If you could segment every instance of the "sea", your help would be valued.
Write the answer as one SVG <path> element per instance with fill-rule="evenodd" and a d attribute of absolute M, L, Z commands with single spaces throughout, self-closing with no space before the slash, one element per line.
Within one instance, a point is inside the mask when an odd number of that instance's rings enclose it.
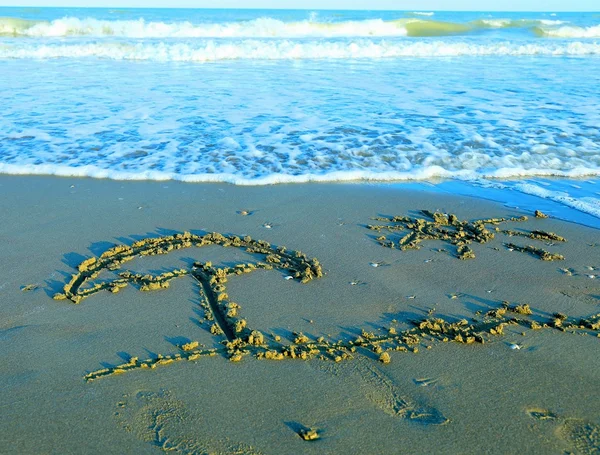
<path fill-rule="evenodd" d="M 238 185 L 262 185 L 349 181 L 365 184 L 414 185 L 451 193 L 485 197 L 523 208 L 543 208 L 559 218 L 600 227 L 600 13 L 552 13 L 186 9 L 0 8 L 0 173 L 89 177 L 125 180 L 178 180 L 188 182 L 225 182 Z"/>

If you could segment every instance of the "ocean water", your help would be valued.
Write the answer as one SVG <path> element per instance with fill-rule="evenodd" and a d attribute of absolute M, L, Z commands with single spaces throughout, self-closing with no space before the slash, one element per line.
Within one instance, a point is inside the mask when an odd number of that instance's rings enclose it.
<path fill-rule="evenodd" d="M 492 188 L 512 194 L 526 193 L 556 203 L 558 215 L 578 221 L 569 209 L 600 219 L 600 13 L 530 13 L 354 11 L 3 8 L 1 8 L 0 12 L 0 173 L 215 182 L 254 185 L 314 181 L 391 181 L 448 179 L 473 188 L 473 193 Z"/>

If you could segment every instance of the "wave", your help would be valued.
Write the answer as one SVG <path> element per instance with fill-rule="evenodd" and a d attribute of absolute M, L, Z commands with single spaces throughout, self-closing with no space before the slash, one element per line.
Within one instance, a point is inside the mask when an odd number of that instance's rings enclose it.
<path fill-rule="evenodd" d="M 359 181 L 380 182 L 427 181 L 442 178 L 466 182 L 469 186 L 475 184 L 476 192 L 469 195 L 481 197 L 483 190 L 487 198 L 494 199 L 494 193 L 489 192 L 489 188 L 496 188 L 504 192 L 502 202 L 506 203 L 507 191 L 512 190 L 550 200 L 600 219 L 600 199 L 593 197 L 576 197 L 568 193 L 551 188 L 542 188 L 534 183 L 517 181 L 506 184 L 506 178 L 556 177 L 577 178 L 600 175 L 600 170 L 577 169 L 567 172 L 560 172 L 540 169 L 536 170 L 512 169 L 490 174 L 478 173 L 471 171 L 449 171 L 437 166 L 426 167 L 413 172 L 334 171 L 322 174 L 291 175 L 282 173 L 266 175 L 255 178 L 248 178 L 233 174 L 207 174 L 185 175 L 156 171 L 128 172 L 104 169 L 94 166 L 73 167 L 54 165 L 17 165 L 0 163 L 0 173 L 12 175 L 54 175 L 64 177 L 86 177 L 116 180 L 141 181 L 139 180 L 165 181 L 172 180 L 193 183 L 228 183 L 241 186 L 260 186 L 278 184 L 317 182 L 354 182 Z M 565 213 L 559 207 L 551 210 L 554 217 L 573 221 L 572 215 Z M 598 222 L 577 218 L 574 220 L 598 228 Z M 522 207 L 525 203 L 522 196 L 517 196 L 514 203 Z M 536 200 L 533 208 L 539 208 Z"/>
<path fill-rule="evenodd" d="M 494 28 L 533 28 L 539 36 L 584 37 L 600 36 L 599 26 L 584 28 L 572 26 L 557 27 L 565 22 L 554 20 L 539 20 L 485 19 L 464 23 L 436 21 L 427 19 L 409 18 L 393 20 L 374 19 L 337 22 L 318 22 L 314 14 L 309 20 L 287 22 L 268 17 L 264 17 L 248 21 L 213 23 L 169 22 L 137 20 L 101 20 L 90 18 L 65 17 L 51 21 L 34 21 L 8 17 L 0 18 L 0 36 L 23 37 L 61 37 L 78 36 L 101 37 L 146 38 L 300 38 L 323 37 L 391 37 L 407 36 L 412 37 L 444 36 L 468 34 L 478 30 Z M 426 14 L 417 12 L 410 15 Z"/>
<path fill-rule="evenodd" d="M 571 26 L 551 27 L 553 28 L 540 26 L 533 29 L 540 36 L 558 38 L 600 38 L 600 25 L 598 25 L 587 27 L 581 27 L 570 25 Z"/>
<path fill-rule="evenodd" d="M 520 44 L 511 42 L 483 45 L 464 43 L 450 43 L 442 41 L 418 42 L 375 40 L 362 39 L 350 41 L 320 41 L 301 42 L 286 40 L 277 41 L 267 40 L 243 40 L 232 42 L 223 42 L 211 40 L 194 43 L 139 43 L 99 42 L 84 44 L 16 44 L 0 45 L 0 59 L 99 58 L 113 60 L 120 60 L 174 62 L 209 62 L 229 60 L 276 60 L 307 59 L 365 59 L 422 57 L 426 58 L 468 56 L 569 56 L 600 55 L 600 43 L 574 42 L 566 44 Z"/>
<path fill-rule="evenodd" d="M 143 19 L 133 20 L 100 20 L 91 18 L 81 19 L 73 17 L 67 17 L 49 22 L 43 21 L 26 21 L 14 18 L 0 18 L 0 35 L 19 37 L 49 37 L 88 36 L 101 37 L 108 36 L 134 38 L 267 38 L 359 36 L 406 36 L 405 20 L 385 21 L 379 19 L 338 22 L 318 22 L 311 20 L 288 22 L 266 17 L 240 22 L 210 23 L 194 24 L 188 21 L 168 23 L 164 22 L 148 22 Z"/>
<path fill-rule="evenodd" d="M 567 171 L 548 169 L 503 168 L 488 172 L 480 172 L 466 169 L 450 170 L 434 165 L 421 167 L 408 172 L 394 171 L 341 170 L 319 173 L 305 173 L 298 175 L 283 173 L 274 173 L 262 175 L 253 178 L 231 173 L 213 173 L 181 174 L 170 172 L 149 170 L 139 171 L 127 171 L 108 169 L 93 165 L 71 166 L 48 164 L 16 164 L 0 163 L 0 173 L 11 175 L 51 175 L 67 177 L 86 177 L 119 180 L 145 180 L 162 181 L 173 180 L 194 183 L 229 183 L 237 185 L 256 186 L 286 183 L 327 182 L 369 181 L 391 182 L 396 181 L 418 181 L 442 178 L 475 181 L 482 179 L 503 179 L 529 177 L 561 177 L 574 178 L 594 176 L 600 176 L 600 169 L 578 168 Z"/>

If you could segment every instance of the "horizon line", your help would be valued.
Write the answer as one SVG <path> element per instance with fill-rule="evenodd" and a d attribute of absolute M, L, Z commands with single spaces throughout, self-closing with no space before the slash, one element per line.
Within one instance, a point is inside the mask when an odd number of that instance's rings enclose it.
<path fill-rule="evenodd" d="M 0 8 L 35 8 L 50 9 L 54 8 L 71 9 L 105 9 L 128 10 L 151 10 L 170 9 L 193 10 L 256 10 L 269 11 L 276 10 L 299 11 L 373 11 L 396 12 L 450 12 L 473 13 L 556 13 L 596 13 L 600 14 L 600 10 L 510 10 L 492 9 L 488 10 L 454 9 L 430 9 L 426 8 L 420 9 L 395 9 L 375 8 L 369 9 L 365 8 L 357 9 L 335 8 L 299 8 L 277 7 L 270 8 L 250 7 L 238 8 L 226 7 L 222 8 L 208 7 L 192 7 L 186 6 L 152 7 L 118 6 L 59 6 L 23 5 L 0 5 Z"/>

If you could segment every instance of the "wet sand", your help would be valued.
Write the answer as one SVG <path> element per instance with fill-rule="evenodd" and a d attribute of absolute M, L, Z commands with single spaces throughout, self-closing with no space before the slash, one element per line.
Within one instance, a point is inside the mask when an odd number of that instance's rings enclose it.
<path fill-rule="evenodd" d="M 156 453 L 162 450 L 184 453 L 256 453 L 273 454 L 328 453 L 599 453 L 600 407 L 597 330 L 578 324 L 600 312 L 600 231 L 522 211 L 484 200 L 388 185 L 316 184 L 255 187 L 167 182 L 121 182 L 86 179 L 1 176 L 0 264 L 4 273 L 0 283 L 0 333 L 4 354 L 1 365 L 2 453 Z M 54 300 L 83 260 L 98 256 L 118 244 L 130 245 L 144 238 L 180 234 L 186 230 L 199 237 L 211 232 L 254 238 L 302 252 L 322 264 L 324 275 L 303 283 L 284 269 L 260 270 L 227 280 L 228 299 L 237 302 L 249 328 L 261 331 L 268 345 L 295 345 L 300 332 L 312 343 L 346 346 L 352 358 L 336 360 L 324 348 L 307 360 L 287 358 L 277 361 L 255 358 L 261 347 L 250 347 L 238 363 L 210 330 L 197 281 L 188 276 L 172 280 L 168 289 L 142 293 L 133 283 L 115 294 L 103 290 L 75 304 L 69 300 Z M 458 260 L 455 246 L 439 240 L 422 240 L 420 249 L 388 249 L 375 239 L 383 233 L 367 229 L 367 224 L 394 224 L 370 219 L 397 215 L 426 219 L 420 210 L 456 214 L 460 220 L 529 216 L 526 222 L 505 222 L 499 228 L 528 233 L 537 230 L 556 233 L 568 241 L 536 240 L 497 233 L 485 243 L 468 244 L 476 258 Z M 504 314 L 531 322 L 505 325 L 502 335 L 485 332 L 485 340 L 468 343 L 420 332 L 417 343 L 398 342 L 418 321 L 440 319 L 451 325 L 463 319 L 474 325 L 506 302 L 509 307 L 528 304 L 533 315 Z M 209 260 L 216 269 L 265 259 L 242 249 L 214 245 L 136 259 L 122 265 L 123 269 L 155 275 Z M 86 374 L 139 359 L 182 354 L 181 346 L 195 340 L 217 354 L 85 381 Z M 531 245 L 566 258 L 547 262 L 507 245 Z M 360 337 L 388 337 L 392 330 L 400 336 L 377 352 L 375 342 L 349 348 Z M 553 326 L 556 312 L 567 316 L 567 331 Z M 299 435 L 316 429 L 317 440 L 306 441 Z M 390 363 L 380 361 L 382 352 L 388 352 Z M 531 320 L 543 327 L 532 331 Z"/>

